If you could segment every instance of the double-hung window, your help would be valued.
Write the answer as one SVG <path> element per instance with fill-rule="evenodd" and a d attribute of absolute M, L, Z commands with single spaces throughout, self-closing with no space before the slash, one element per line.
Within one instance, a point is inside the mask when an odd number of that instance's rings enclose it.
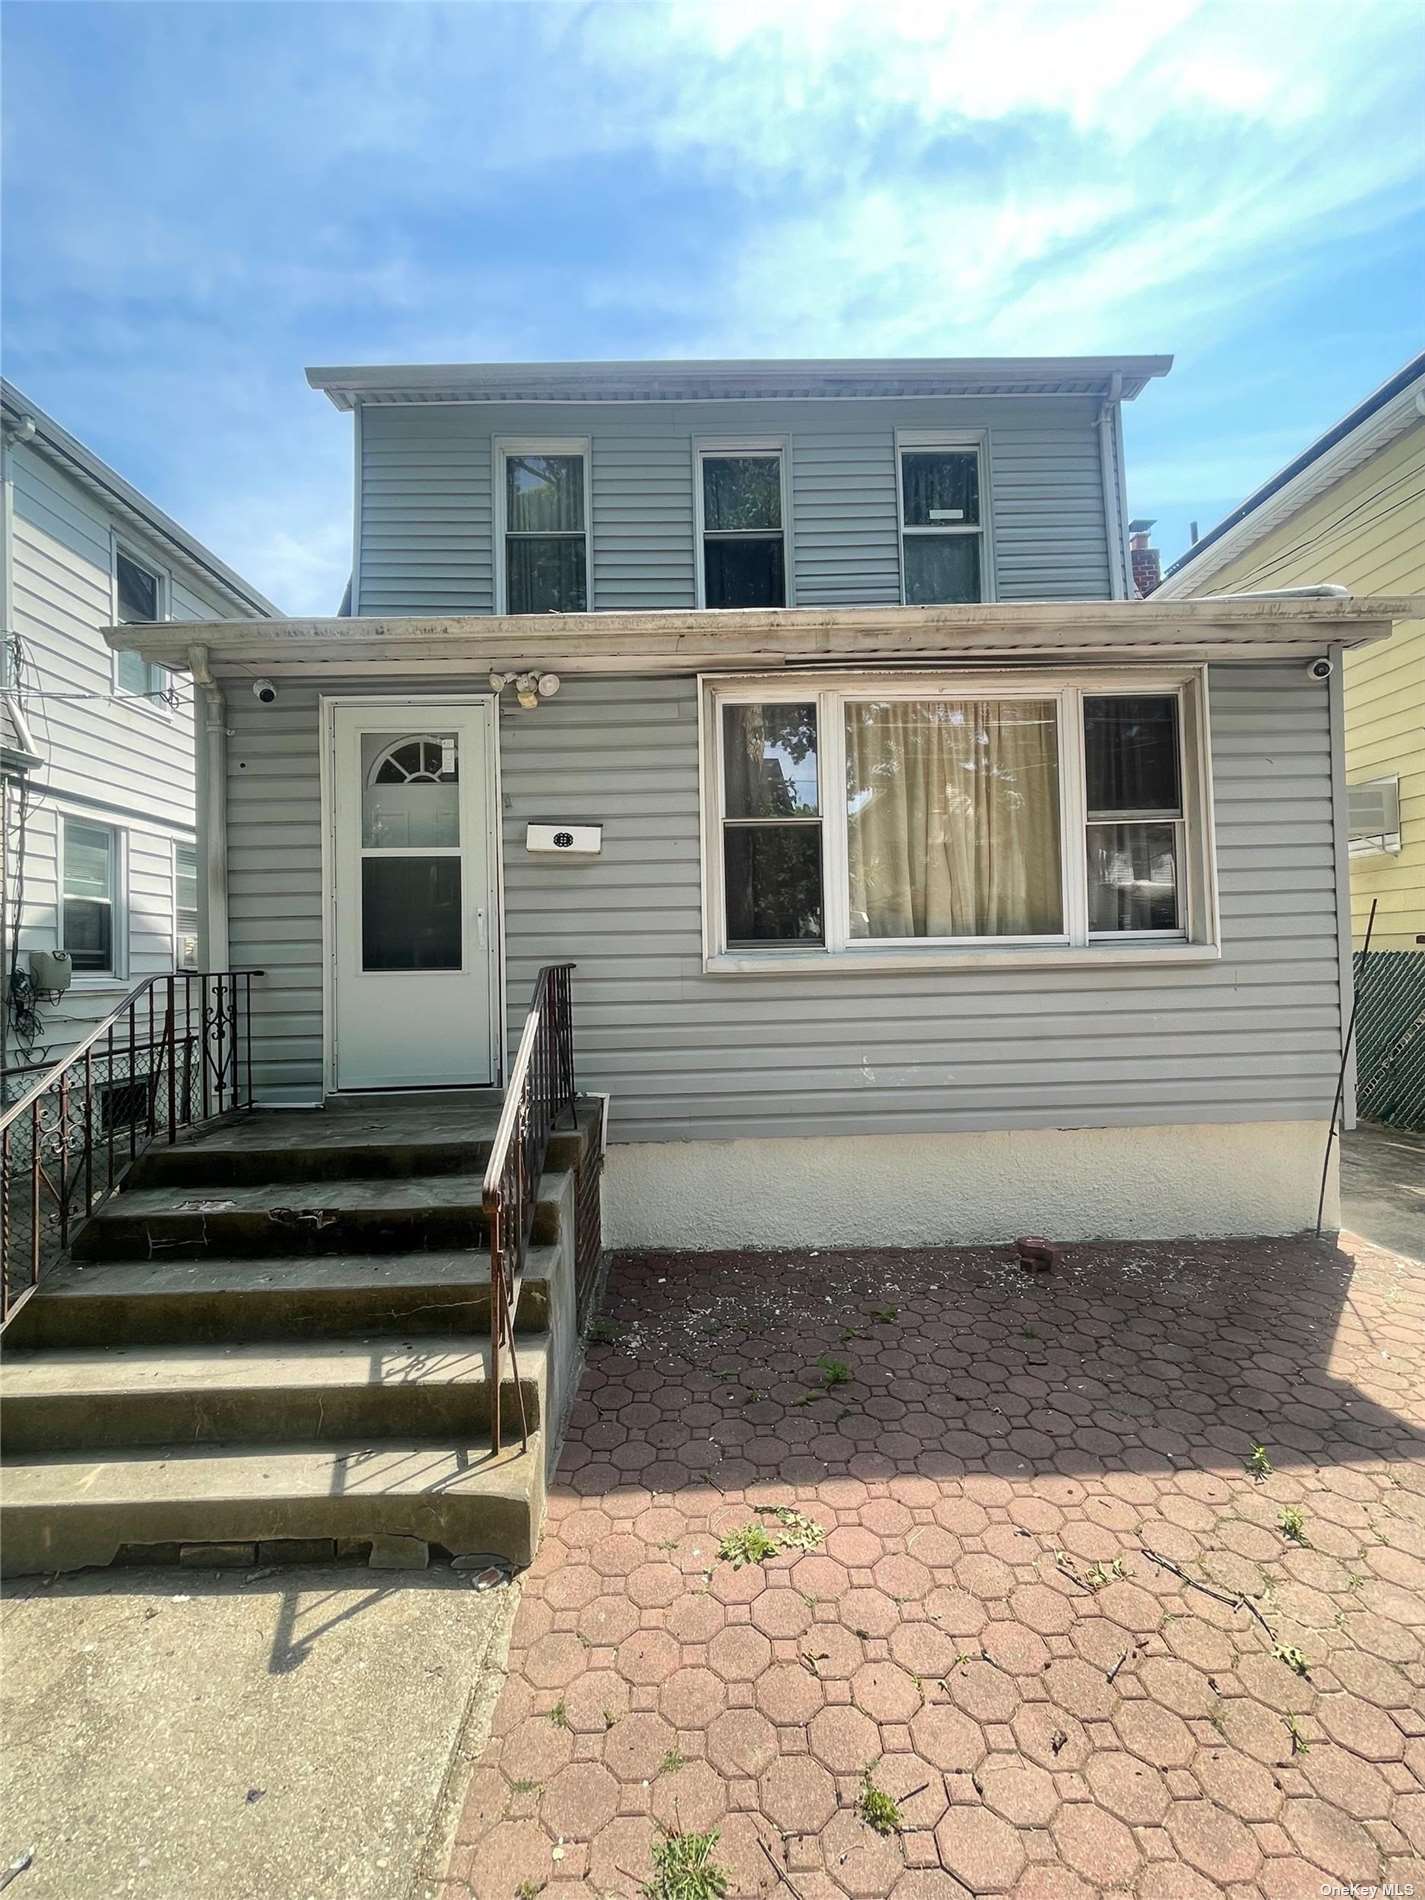
<path fill-rule="evenodd" d="M 115 616 L 117 624 L 136 625 L 155 623 L 165 618 L 164 577 L 116 546 L 114 555 Z M 157 698 L 167 687 L 167 675 L 163 668 L 145 660 L 136 652 L 124 650 L 115 653 L 114 682 L 119 693 L 147 698 L 150 704 L 157 704 Z"/>
<path fill-rule="evenodd" d="M 752 443 L 740 446 L 697 447 L 697 489 L 700 548 L 699 604 L 708 608 L 779 608 L 788 605 L 783 451 L 781 445 Z"/>
<path fill-rule="evenodd" d="M 556 440 L 500 441 L 496 443 L 497 521 L 497 611 L 510 614 L 581 613 L 590 609 L 590 456 L 587 438 Z"/>
<path fill-rule="evenodd" d="M 903 600 L 908 605 L 973 603 L 992 598 L 991 563 L 988 555 L 983 441 L 942 441 L 902 433 L 897 440 Z"/>
<path fill-rule="evenodd" d="M 1144 948 L 1214 944 L 1204 747 L 1204 682 L 1200 670 L 1146 677 L 1047 674 L 882 679 L 726 680 L 705 681 L 706 782 L 716 790 L 707 814 L 708 956 L 737 966 L 764 954 L 769 966 L 801 952 L 854 962 L 874 954 L 1014 948 L 1074 954 L 1142 940 Z"/>
<path fill-rule="evenodd" d="M 199 912 L 198 893 L 198 853 L 195 843 L 175 842 L 174 849 L 175 968 L 195 971 L 198 967 Z"/>
<path fill-rule="evenodd" d="M 119 835 L 113 828 L 66 816 L 62 821 L 63 831 L 61 946 L 69 953 L 75 974 L 94 976 L 121 975 L 119 904 L 121 852 Z"/>

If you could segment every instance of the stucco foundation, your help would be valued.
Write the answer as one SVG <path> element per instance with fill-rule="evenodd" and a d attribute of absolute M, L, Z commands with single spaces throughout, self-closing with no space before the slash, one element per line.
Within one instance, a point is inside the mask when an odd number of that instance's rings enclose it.
<path fill-rule="evenodd" d="M 1327 1124 L 1315 1121 L 942 1134 L 615 1144 L 606 1153 L 605 1240 L 613 1247 L 709 1250 L 729 1247 L 916 1246 L 1002 1242 L 1024 1232 L 1042 1232 L 1061 1240 L 1174 1238 L 1288 1234 L 1314 1226 Z M 1334 1160 L 1324 1212 L 1333 1232 L 1340 1218 Z"/>

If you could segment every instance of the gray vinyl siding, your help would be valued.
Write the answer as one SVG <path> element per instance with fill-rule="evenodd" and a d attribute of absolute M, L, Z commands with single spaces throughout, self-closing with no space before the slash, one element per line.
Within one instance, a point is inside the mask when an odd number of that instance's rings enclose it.
<path fill-rule="evenodd" d="M 896 430 L 987 431 L 997 593 L 1002 600 L 1106 598 L 1111 590 L 1095 401 L 1072 398 L 713 403 L 376 405 L 360 410 L 359 612 L 398 615 L 494 611 L 493 444 L 496 436 L 579 436 L 591 439 L 593 569 L 591 606 L 604 611 L 692 607 L 697 586 L 692 457 L 697 440 L 772 436 L 784 440 L 788 459 L 791 565 L 797 606 L 892 604 L 900 599 L 895 446 Z"/>
<path fill-rule="evenodd" d="M 513 1045 L 538 966 L 573 959 L 580 1085 L 612 1095 L 613 1137 L 623 1141 L 837 1133 L 1071 1127 L 1325 1117 L 1334 1085 L 1341 1029 L 1327 695 L 1293 663 L 1211 669 L 1211 736 L 1224 954 L 1220 962 L 1194 966 L 715 977 L 702 973 L 696 683 L 575 678 L 534 714 L 502 717 L 508 1038 Z M 292 684 L 272 709 L 233 693 L 229 791 L 232 960 L 272 972 L 256 989 L 258 1085 L 269 1100 L 313 1100 L 322 1089 L 320 864 L 317 688 Z M 580 867 L 532 861 L 523 850 L 526 823 L 553 819 L 603 822 L 604 855 Z M 363 691 L 361 683 L 330 683 L 328 691 Z"/>

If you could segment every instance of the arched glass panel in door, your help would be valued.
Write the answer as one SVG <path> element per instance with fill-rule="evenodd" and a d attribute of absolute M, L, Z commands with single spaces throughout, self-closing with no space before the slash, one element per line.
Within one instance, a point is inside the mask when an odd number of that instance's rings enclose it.
<path fill-rule="evenodd" d="M 452 733 L 364 733 L 361 738 L 362 790 L 361 861 L 362 911 L 362 967 L 368 971 L 456 970 L 462 967 L 462 909 L 459 789 L 459 735 Z"/>

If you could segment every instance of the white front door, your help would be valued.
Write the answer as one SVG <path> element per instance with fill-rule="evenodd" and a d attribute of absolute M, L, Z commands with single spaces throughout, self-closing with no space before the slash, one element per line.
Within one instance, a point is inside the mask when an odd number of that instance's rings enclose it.
<path fill-rule="evenodd" d="M 332 983 L 333 1078 L 337 1089 L 493 1084 L 498 1049 L 494 731 L 492 702 L 409 698 L 330 704 L 329 842 L 332 902 L 327 922 Z"/>

